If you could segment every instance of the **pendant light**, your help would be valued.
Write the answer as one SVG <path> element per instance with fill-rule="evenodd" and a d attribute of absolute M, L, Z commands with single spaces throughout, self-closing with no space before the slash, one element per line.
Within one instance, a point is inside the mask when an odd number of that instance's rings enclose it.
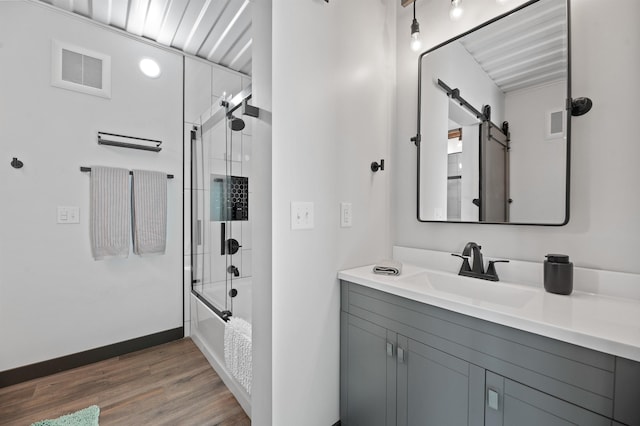
<path fill-rule="evenodd" d="M 416 52 L 420 50 L 422 46 L 419 24 L 416 18 L 416 0 L 413 0 L 413 20 L 411 26 L 411 49 Z"/>
<path fill-rule="evenodd" d="M 461 5 L 461 0 L 451 0 L 451 4 L 450 8 L 449 15 L 452 20 L 456 20 L 460 18 L 461 17 L 463 13 L 463 9 Z"/>

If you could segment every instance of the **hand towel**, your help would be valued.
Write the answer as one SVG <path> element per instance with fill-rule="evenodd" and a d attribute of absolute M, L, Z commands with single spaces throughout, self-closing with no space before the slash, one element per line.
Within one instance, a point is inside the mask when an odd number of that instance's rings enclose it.
<path fill-rule="evenodd" d="M 402 263 L 398 261 L 390 260 L 385 260 L 378 262 L 373 268 L 373 272 L 376 274 L 396 276 L 401 274 L 402 270 Z"/>
<path fill-rule="evenodd" d="M 148 254 L 164 254 L 166 247 L 167 209 L 167 173 L 153 171 L 133 170 L 132 174 L 133 222 L 133 243 L 134 253 L 139 255 Z"/>
<path fill-rule="evenodd" d="M 90 237 L 92 254 L 95 260 L 101 260 L 107 257 L 128 257 L 131 238 L 131 205 L 129 175 L 129 171 L 125 169 L 96 166 L 91 166 L 90 193 Z"/>

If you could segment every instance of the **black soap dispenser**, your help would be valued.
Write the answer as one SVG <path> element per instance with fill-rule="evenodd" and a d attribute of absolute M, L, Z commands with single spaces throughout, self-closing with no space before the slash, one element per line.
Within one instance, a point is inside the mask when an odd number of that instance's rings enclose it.
<path fill-rule="evenodd" d="M 547 292 L 564 295 L 570 295 L 573 289 L 573 263 L 569 261 L 569 256 L 562 254 L 549 254 L 545 256 L 548 259 L 544 261 L 544 287 Z"/>

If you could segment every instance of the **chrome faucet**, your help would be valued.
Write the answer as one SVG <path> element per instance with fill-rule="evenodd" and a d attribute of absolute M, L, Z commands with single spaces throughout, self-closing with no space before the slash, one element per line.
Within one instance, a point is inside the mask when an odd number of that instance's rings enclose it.
<path fill-rule="evenodd" d="M 499 279 L 495 267 L 495 263 L 508 263 L 508 260 L 495 260 L 489 261 L 487 269 L 485 273 L 484 267 L 483 256 L 481 252 L 482 247 L 474 242 L 470 242 L 466 244 L 461 255 L 453 253 L 452 255 L 464 259 L 458 275 L 482 279 L 492 281 L 499 281 Z M 469 262 L 472 257 L 472 264 Z"/>

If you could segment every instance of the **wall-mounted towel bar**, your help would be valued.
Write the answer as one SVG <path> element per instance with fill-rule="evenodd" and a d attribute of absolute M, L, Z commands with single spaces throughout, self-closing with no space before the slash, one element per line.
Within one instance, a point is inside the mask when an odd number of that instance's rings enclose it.
<path fill-rule="evenodd" d="M 91 172 L 91 168 L 89 167 L 85 167 L 81 166 L 80 169 L 81 172 Z M 173 179 L 174 177 L 174 175 L 172 174 L 167 174 L 167 178 L 169 179 Z M 134 173 L 131 170 L 129 173 L 130 175 Z"/>
<path fill-rule="evenodd" d="M 156 152 L 160 152 L 162 148 L 160 146 L 163 141 L 157 140 L 149 139 L 102 132 L 98 132 L 98 144 L 134 149 L 150 151 Z M 151 145 L 144 145 L 140 143 L 146 143 Z"/>

